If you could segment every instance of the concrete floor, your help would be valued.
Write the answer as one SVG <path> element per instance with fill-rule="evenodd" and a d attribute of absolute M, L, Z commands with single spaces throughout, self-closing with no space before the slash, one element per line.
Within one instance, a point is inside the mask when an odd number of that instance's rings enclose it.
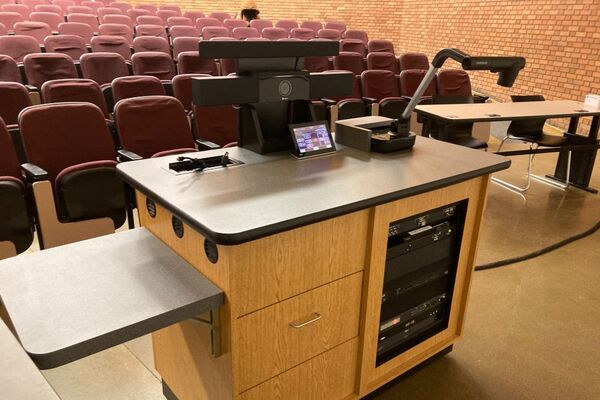
<path fill-rule="evenodd" d="M 538 258 L 495 270 L 477 272 L 473 282 L 464 335 L 451 353 L 404 380 L 394 383 L 372 397 L 377 400 L 406 399 L 417 400 L 516 399 L 600 399 L 600 291 L 600 233 Z M 564 192 L 533 181 L 532 187 L 524 199 L 494 184 L 490 185 L 488 203 L 482 230 L 477 260 L 479 264 L 515 256 L 534 250 L 591 227 L 600 219 L 600 196 L 573 189 Z M 89 400 L 162 399 L 160 377 L 153 368 L 150 338 L 144 337 L 54 370 L 44 371 L 44 375 L 64 400 Z M 523 183 L 526 157 L 513 158 L 513 167 L 497 175 L 512 182 Z M 535 158 L 534 171 L 541 174 L 553 171 L 556 155 L 542 155 Z M 600 162 L 597 162 L 591 185 L 600 189 Z"/>

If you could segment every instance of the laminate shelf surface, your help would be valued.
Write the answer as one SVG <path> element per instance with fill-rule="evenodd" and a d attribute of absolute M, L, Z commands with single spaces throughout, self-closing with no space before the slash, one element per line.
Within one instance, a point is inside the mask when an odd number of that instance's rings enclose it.
<path fill-rule="evenodd" d="M 139 228 L 131 230 L 41 251 L 22 255 L 0 262 L 0 296 L 23 347 L 40 369 L 54 368 L 219 307 L 223 302 L 223 293 L 205 277 L 146 230 Z"/>
<path fill-rule="evenodd" d="M 368 153 L 341 146 L 336 153 L 299 161 L 287 152 L 263 156 L 241 148 L 222 149 L 190 154 L 194 157 L 206 157 L 229 152 L 230 157 L 242 161 L 243 165 L 178 175 L 169 171 L 168 166 L 177 156 L 150 159 L 124 163 L 117 165 L 121 177 L 136 189 L 164 207 L 207 238 L 219 244 L 235 245 L 327 219 L 457 183 L 508 168 L 511 162 L 507 158 L 419 136 L 412 151 L 386 154 Z"/>

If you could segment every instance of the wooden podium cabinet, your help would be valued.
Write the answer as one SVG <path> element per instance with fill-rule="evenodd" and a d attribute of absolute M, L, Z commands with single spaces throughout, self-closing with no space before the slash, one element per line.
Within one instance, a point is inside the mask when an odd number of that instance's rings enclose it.
<path fill-rule="evenodd" d="M 212 176 L 167 176 L 167 170 L 148 187 L 143 182 L 156 160 L 150 160 L 145 169 L 124 165 L 120 171 L 135 188 L 141 224 L 224 291 L 225 303 L 217 313 L 173 325 L 152 334 L 156 367 L 162 378 L 166 398 L 179 400 L 350 399 L 360 398 L 449 347 L 461 336 L 487 187 L 490 172 L 509 166 L 504 158 L 419 138 L 413 154 L 366 158 L 347 148 L 332 158 L 319 160 L 314 168 L 330 167 L 330 172 L 313 172 L 312 181 L 318 188 L 298 190 L 295 179 L 313 167 L 285 156 L 257 162 L 240 149 L 231 150 L 231 156 L 249 164 L 230 169 L 222 178 L 242 183 L 238 175 L 246 173 L 248 177 L 242 185 L 255 185 L 231 190 L 228 194 L 235 204 L 227 204 L 222 194 L 230 189 L 220 186 L 218 195 L 211 188 L 219 171 L 214 171 Z M 377 367 L 376 357 L 387 240 L 390 222 L 466 199 L 468 200 L 449 320 L 447 328 Z M 409 167 L 421 156 L 424 164 L 442 155 L 445 159 L 471 157 L 474 164 L 447 169 L 424 165 L 422 170 L 435 170 L 435 184 L 406 186 L 411 179 L 428 180 L 417 170 L 413 171 L 418 177 L 404 177 L 392 185 L 394 170 Z M 362 171 L 369 176 L 382 178 L 369 187 L 364 177 L 356 176 L 360 197 L 373 188 L 388 187 L 393 196 L 378 195 L 371 205 L 357 204 L 352 196 L 342 191 L 344 170 L 357 174 L 354 167 L 366 162 L 373 171 Z M 212 216 L 226 206 L 234 207 L 234 214 L 204 223 L 191 205 L 189 213 L 183 212 L 185 205 L 167 198 L 187 193 L 192 204 L 205 211 L 209 202 L 214 205 Z M 217 224 L 258 224 L 258 217 L 248 214 L 246 207 L 256 207 L 255 201 L 262 203 L 264 208 L 255 210 L 269 228 L 261 230 L 252 229 L 216 234 Z M 290 218 L 289 229 L 274 219 L 283 220 L 285 212 L 306 215 L 308 208 L 321 208 L 328 201 L 351 201 L 352 207 L 338 207 L 326 213 L 312 213 L 310 218 Z M 286 188 L 278 184 L 287 185 L 303 206 L 286 203 L 292 209 L 270 210 Z M 262 185 L 252 171 L 267 166 L 279 177 Z M 190 195 L 203 187 L 207 190 L 201 196 Z M 180 181 L 161 185 L 161 180 L 170 178 Z M 388 164 L 390 174 L 380 168 Z M 261 196 L 267 186 L 272 192 Z M 396 190 L 396 183 L 408 189 Z M 326 187 L 333 193 L 318 192 Z"/>

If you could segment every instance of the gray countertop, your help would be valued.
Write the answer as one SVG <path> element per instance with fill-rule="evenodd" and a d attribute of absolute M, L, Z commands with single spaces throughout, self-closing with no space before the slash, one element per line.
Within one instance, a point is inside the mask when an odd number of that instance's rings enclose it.
<path fill-rule="evenodd" d="M 178 158 L 174 156 L 123 163 L 117 167 L 123 179 L 161 205 L 212 241 L 226 245 L 234 245 L 344 214 L 446 186 L 507 168 L 511 161 L 504 157 L 418 136 L 413 151 L 387 154 L 368 153 L 341 146 L 335 154 L 301 160 L 296 159 L 288 153 L 263 156 L 241 148 L 226 149 L 232 158 L 244 161 L 244 165 L 186 174 L 176 175 L 168 171 L 168 164 Z M 208 152 L 194 153 L 196 157 L 224 154 L 225 148 Z"/>

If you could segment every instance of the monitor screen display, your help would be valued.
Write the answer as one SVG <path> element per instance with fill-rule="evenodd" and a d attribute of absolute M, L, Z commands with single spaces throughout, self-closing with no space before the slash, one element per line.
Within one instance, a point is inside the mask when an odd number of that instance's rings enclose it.
<path fill-rule="evenodd" d="M 335 145 L 327 126 L 327 122 L 321 121 L 323 122 L 313 122 L 301 124 L 290 125 L 290 128 L 296 152 L 296 156 L 301 158 L 313 155 L 317 155 L 326 153 L 335 152 Z"/>

